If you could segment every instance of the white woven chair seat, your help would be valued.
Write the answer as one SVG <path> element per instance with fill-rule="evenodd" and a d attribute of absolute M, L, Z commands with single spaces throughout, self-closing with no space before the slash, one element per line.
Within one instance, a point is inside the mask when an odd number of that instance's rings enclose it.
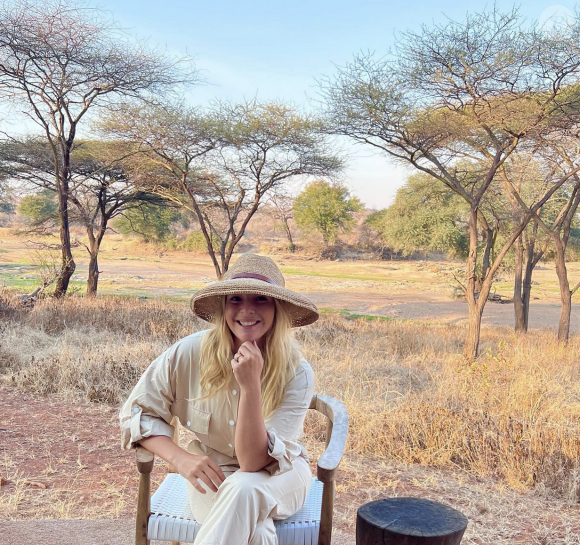
<path fill-rule="evenodd" d="M 152 540 L 189 543 L 193 543 L 201 526 L 195 519 L 190 508 L 185 479 L 179 475 L 169 473 L 151 499 L 151 513 L 148 523 L 148 539 Z M 279 545 L 317 545 L 320 523 L 323 484 L 314 477 L 311 488 L 305 504 L 302 509 L 287 519 L 274 521 L 278 538 Z"/>

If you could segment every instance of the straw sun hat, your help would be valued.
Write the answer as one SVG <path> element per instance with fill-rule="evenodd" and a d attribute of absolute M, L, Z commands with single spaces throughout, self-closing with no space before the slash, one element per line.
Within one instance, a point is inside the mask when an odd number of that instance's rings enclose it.
<path fill-rule="evenodd" d="M 223 274 L 220 280 L 209 285 L 196 292 L 191 299 L 191 307 L 194 313 L 204 320 L 211 322 L 220 304 L 220 298 L 229 294 L 248 293 L 269 296 L 286 302 L 289 315 L 293 327 L 308 325 L 316 321 L 319 317 L 316 306 L 307 298 L 285 288 L 285 281 L 280 271 L 272 259 L 254 254 L 247 253 L 241 255 L 231 268 Z"/>

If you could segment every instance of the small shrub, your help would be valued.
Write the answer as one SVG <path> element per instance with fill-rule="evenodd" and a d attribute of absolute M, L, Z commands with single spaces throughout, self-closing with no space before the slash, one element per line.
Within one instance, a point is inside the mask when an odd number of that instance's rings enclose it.
<path fill-rule="evenodd" d="M 193 231 L 188 235 L 182 243 L 181 246 L 183 250 L 196 253 L 203 253 L 207 252 L 207 243 L 203 232 L 199 231 Z M 212 242 L 213 249 L 218 249 L 220 243 L 218 237 L 214 235 Z"/>

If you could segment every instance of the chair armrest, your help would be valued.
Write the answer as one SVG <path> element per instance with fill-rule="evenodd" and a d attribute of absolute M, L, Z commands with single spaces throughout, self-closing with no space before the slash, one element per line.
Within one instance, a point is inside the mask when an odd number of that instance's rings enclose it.
<path fill-rule="evenodd" d="M 348 417 L 346 409 L 343 403 L 333 397 L 321 395 L 317 395 L 313 398 L 311 407 L 323 414 L 332 422 L 332 433 L 327 448 L 319 459 L 317 465 L 317 476 L 320 481 L 325 482 L 333 481 L 335 476 L 336 470 L 342 458 L 346 443 L 348 427 Z"/>

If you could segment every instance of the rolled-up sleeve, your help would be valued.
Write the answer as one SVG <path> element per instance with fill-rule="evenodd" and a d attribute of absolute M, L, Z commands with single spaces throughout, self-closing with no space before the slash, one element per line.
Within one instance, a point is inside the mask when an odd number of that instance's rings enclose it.
<path fill-rule="evenodd" d="M 302 446 L 297 440 L 303 434 L 303 423 L 314 392 L 314 374 L 309 364 L 303 361 L 296 374 L 286 388 L 284 397 L 280 406 L 264 420 L 268 438 L 268 455 L 275 459 L 264 468 L 272 475 L 278 475 L 291 470 L 293 460 L 305 452 Z"/>
<path fill-rule="evenodd" d="M 124 450 L 135 446 L 136 442 L 144 438 L 159 435 L 166 435 L 172 439 L 174 428 L 171 424 L 173 417 L 171 410 L 171 406 L 175 400 L 174 351 L 172 347 L 153 361 L 143 374 L 121 409 L 120 413 L 121 439 L 121 445 Z"/>

